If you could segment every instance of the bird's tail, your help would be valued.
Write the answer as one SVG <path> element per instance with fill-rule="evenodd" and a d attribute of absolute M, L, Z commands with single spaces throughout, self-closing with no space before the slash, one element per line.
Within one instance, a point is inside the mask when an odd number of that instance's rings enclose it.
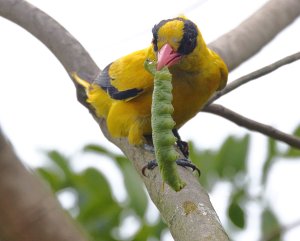
<path fill-rule="evenodd" d="M 80 85 L 84 87 L 85 90 L 87 90 L 91 85 L 89 82 L 83 79 L 75 72 L 71 72 L 71 75 L 74 80 Z"/>
<path fill-rule="evenodd" d="M 93 107 L 98 117 L 102 117 L 106 118 L 108 114 L 110 108 L 112 104 L 112 101 L 108 94 L 98 85 L 94 83 L 91 83 L 81 78 L 76 72 L 72 72 L 71 75 L 74 80 L 85 89 L 87 97 L 87 103 L 91 104 Z"/>

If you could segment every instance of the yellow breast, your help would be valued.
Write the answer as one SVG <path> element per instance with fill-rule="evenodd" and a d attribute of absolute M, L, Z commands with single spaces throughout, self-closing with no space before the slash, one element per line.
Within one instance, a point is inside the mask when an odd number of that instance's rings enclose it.
<path fill-rule="evenodd" d="M 220 81 L 220 72 L 216 69 L 211 73 L 212 69 L 208 70 L 203 69 L 196 73 L 192 74 L 182 73 L 175 71 L 173 71 L 173 100 L 174 112 L 173 117 L 176 123 L 176 128 L 180 127 L 187 121 L 197 114 L 201 109 L 206 102 L 210 97 L 218 88 Z M 207 72 L 211 72 L 208 74 Z"/>

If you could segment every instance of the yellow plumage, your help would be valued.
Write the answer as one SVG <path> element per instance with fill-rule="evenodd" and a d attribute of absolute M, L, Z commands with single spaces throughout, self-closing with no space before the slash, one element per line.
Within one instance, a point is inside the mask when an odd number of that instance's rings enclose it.
<path fill-rule="evenodd" d="M 173 19 L 165 20 L 154 26 L 153 31 L 154 38 L 152 44 L 147 48 L 134 52 L 115 61 L 105 68 L 99 77 L 91 84 L 83 80 L 76 73 L 72 75 L 76 81 L 85 88 L 87 96 L 87 102 L 92 105 L 97 116 L 106 118 L 109 133 L 114 137 L 127 137 L 130 143 L 136 145 L 144 144 L 144 135 L 151 135 L 151 109 L 153 85 L 153 77 L 144 68 L 145 59 L 156 60 L 167 66 L 172 74 L 173 92 L 173 102 L 174 110 L 173 119 L 175 120 L 177 129 L 198 113 L 201 108 L 215 91 L 221 89 L 226 85 L 228 72 L 226 66 L 220 57 L 207 47 L 197 27 L 189 20 L 182 17 Z"/>

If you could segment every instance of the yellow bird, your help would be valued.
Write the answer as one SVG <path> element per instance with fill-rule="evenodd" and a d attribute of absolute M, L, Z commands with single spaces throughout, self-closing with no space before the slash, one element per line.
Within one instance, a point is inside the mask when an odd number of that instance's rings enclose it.
<path fill-rule="evenodd" d="M 174 134 L 178 136 L 177 130 L 189 120 L 197 114 L 212 94 L 216 91 L 222 89 L 226 85 L 228 72 L 226 65 L 218 55 L 207 47 L 197 26 L 191 21 L 184 17 L 178 17 L 171 19 L 163 20 L 153 27 L 152 31 L 153 35 L 153 39 L 151 45 L 145 49 L 139 50 L 121 58 L 109 64 L 91 84 L 81 78 L 77 74 L 73 74 L 74 79 L 85 88 L 87 96 L 87 101 L 94 109 L 97 116 L 102 117 L 106 119 L 109 133 L 114 137 L 127 137 L 129 142 L 134 145 L 140 145 L 145 143 L 145 136 L 151 135 L 151 110 L 153 86 L 153 77 L 144 67 L 144 62 L 148 59 L 157 61 L 157 69 L 159 70 L 166 66 L 168 67 L 172 75 L 173 91 L 173 103 L 174 109 L 173 118 L 176 123 Z"/>

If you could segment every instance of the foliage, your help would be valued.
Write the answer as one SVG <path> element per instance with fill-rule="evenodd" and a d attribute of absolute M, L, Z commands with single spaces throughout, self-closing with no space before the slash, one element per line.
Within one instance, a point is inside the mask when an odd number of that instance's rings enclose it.
<path fill-rule="evenodd" d="M 84 147 L 83 153 L 95 153 L 100 157 L 109 157 L 122 172 L 127 195 L 126 201 L 121 202 L 116 200 L 112 193 L 111 186 L 101 171 L 91 167 L 76 173 L 71 166 L 72 161 L 55 150 L 47 152 L 49 162 L 43 167 L 37 169 L 38 173 L 47 181 L 56 194 L 71 190 L 76 200 L 74 205 L 67 210 L 87 231 L 95 241 L 106 240 L 161 240 L 162 234 L 166 231 L 166 227 L 161 219 L 151 223 L 147 218 L 146 211 L 149 205 L 149 199 L 143 186 L 131 164 L 124 156 L 116 154 L 98 145 L 88 145 Z M 230 136 L 226 139 L 218 150 L 200 150 L 190 143 L 190 158 L 202 171 L 200 181 L 208 191 L 213 191 L 215 187 L 223 183 L 229 184 L 231 192 L 225 199 L 228 221 L 224 224 L 230 235 L 234 237 L 234 233 L 247 229 L 247 220 L 251 204 L 259 205 L 261 212 L 261 220 L 260 224 L 262 241 L 276 241 L 281 240 L 283 230 L 274 210 L 270 207 L 268 200 L 263 191 L 255 197 L 251 196 L 249 189 L 251 182 L 248 172 L 247 164 L 250 142 L 250 135 L 240 137 Z M 300 157 L 300 151 L 292 148 L 280 149 L 276 141 L 268 139 L 267 154 L 261 172 L 261 189 L 264 190 L 272 167 L 279 157 L 294 159 Z M 139 224 L 137 230 L 131 235 L 124 237 L 119 232 L 125 219 L 130 216 L 134 218 Z M 300 136 L 300 126 L 295 130 L 294 135 Z"/>
<path fill-rule="evenodd" d="M 122 221 L 131 216 L 135 217 L 140 223 L 140 228 L 135 234 L 134 240 L 146 240 L 150 236 L 158 237 L 165 228 L 165 224 L 159 219 L 155 224 L 150 224 L 146 219 L 145 214 L 148 203 L 148 199 L 144 188 L 130 162 L 123 156 L 112 153 L 100 146 L 94 145 L 89 145 L 84 148 L 84 152 L 94 152 L 111 158 L 116 163 L 123 173 L 126 190 L 128 197 L 125 202 L 118 202 L 112 194 L 111 186 L 101 171 L 91 167 L 81 172 L 75 172 L 70 165 L 71 161 L 55 150 L 47 152 L 50 161 L 43 167 L 37 169 L 37 171 L 49 184 L 56 194 L 73 191 L 72 192 L 75 197 L 75 204 L 68 210 L 73 217 L 78 221 L 91 236 L 91 239 L 97 241 L 103 240 L 107 241 L 120 240 L 130 240 L 130 238 L 120 238 L 119 229 L 122 225 Z"/>

